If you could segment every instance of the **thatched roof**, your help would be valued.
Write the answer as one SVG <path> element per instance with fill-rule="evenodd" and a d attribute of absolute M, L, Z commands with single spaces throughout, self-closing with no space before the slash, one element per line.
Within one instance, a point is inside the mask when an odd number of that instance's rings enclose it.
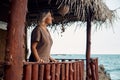
<path fill-rule="evenodd" d="M 49 0 L 48 3 L 49 4 L 51 5 L 51 8 L 54 12 L 55 19 L 56 23 L 58 23 L 64 20 L 64 22 L 79 21 L 83 21 L 84 23 L 87 19 L 88 14 L 89 15 L 91 16 L 91 20 L 95 22 L 97 21 L 106 22 L 104 21 L 109 20 L 111 22 L 114 16 L 114 12 L 111 10 L 109 10 L 109 9 L 102 0 Z M 61 18 L 61 14 L 60 16 L 59 13 L 55 12 L 58 11 L 60 7 L 64 6 L 65 5 L 69 6 L 69 13 L 64 16 L 64 18 Z"/>
<path fill-rule="evenodd" d="M 97 22 L 95 21 L 105 22 L 107 20 L 111 21 L 114 16 L 114 12 L 108 8 L 102 0 L 28 0 L 28 7 L 27 22 L 30 23 L 35 23 L 37 20 L 39 13 L 41 10 L 42 9 L 51 9 L 53 11 L 54 19 L 55 17 L 54 23 L 58 24 L 59 23 L 64 21 L 65 23 L 70 22 L 77 21 L 81 21 L 85 22 L 87 18 L 88 15 L 90 15 L 92 21 Z M 0 20 L 5 21 L 9 20 L 7 19 L 9 7 L 10 3 L 9 0 L 0 0 L 0 9 L 4 12 L 0 13 Z M 59 11 L 60 7 L 65 6 L 63 5 L 67 5 L 69 8 L 69 12 L 63 17 L 60 15 L 58 11 Z"/>
<path fill-rule="evenodd" d="M 94 20 L 99 21 L 103 21 L 103 22 L 107 19 L 111 20 L 113 16 L 113 12 L 110 10 L 109 9 L 102 0 L 57 0 L 57 2 L 55 3 L 59 4 L 59 7 L 63 5 L 61 4 L 68 5 L 69 5 L 70 9 L 70 13 L 73 13 L 75 17 L 76 15 L 77 17 L 80 21 L 86 21 L 87 17 L 87 15 L 91 15 L 92 21 Z"/>

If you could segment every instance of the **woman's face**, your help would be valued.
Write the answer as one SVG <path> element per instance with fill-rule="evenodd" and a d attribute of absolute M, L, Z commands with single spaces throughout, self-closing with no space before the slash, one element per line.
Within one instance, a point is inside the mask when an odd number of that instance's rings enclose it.
<path fill-rule="evenodd" d="M 50 12 L 48 12 L 48 14 L 46 16 L 45 23 L 48 24 L 52 24 L 53 17 L 52 16 Z"/>

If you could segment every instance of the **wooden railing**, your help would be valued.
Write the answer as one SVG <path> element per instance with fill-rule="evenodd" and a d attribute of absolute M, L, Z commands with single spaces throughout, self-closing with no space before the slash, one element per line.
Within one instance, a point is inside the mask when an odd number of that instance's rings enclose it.
<path fill-rule="evenodd" d="M 98 58 L 93 58 L 95 59 L 91 58 L 90 64 L 91 74 L 91 80 L 99 80 L 98 73 Z"/>
<path fill-rule="evenodd" d="M 84 67 L 85 69 L 84 65 L 85 67 L 84 61 L 85 63 L 85 59 L 57 59 L 60 61 L 56 63 L 45 63 L 29 62 L 24 62 L 23 73 L 23 79 L 21 80 L 85 80 L 84 70 L 85 71 Z M 99 79 L 98 74 L 98 58 L 91 58 L 90 63 L 91 74 L 90 75 L 90 80 L 97 80 Z M 10 63 L 4 62 L 0 62 L 0 65 L 3 66 L 7 66 L 9 65 L 10 67 Z"/>
<path fill-rule="evenodd" d="M 31 62 L 25 62 L 24 65 L 24 73 L 23 80 L 84 80 L 84 61 L 82 60 L 76 60 L 78 61 L 70 60 L 72 61 L 66 60 L 68 61 L 64 60 L 61 60 L 61 62 L 53 63 L 39 63 L 33 62 L 35 63 Z"/>

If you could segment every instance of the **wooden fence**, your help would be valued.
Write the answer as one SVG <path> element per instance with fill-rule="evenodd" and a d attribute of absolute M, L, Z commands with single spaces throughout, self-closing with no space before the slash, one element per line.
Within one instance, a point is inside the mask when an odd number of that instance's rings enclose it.
<path fill-rule="evenodd" d="M 69 61 L 62 60 L 61 62 L 55 63 L 39 63 L 33 62 L 35 63 L 31 62 L 25 62 L 24 65 L 24 73 L 23 80 L 84 80 L 84 62 L 83 60 L 71 61 L 67 60 Z"/>
<path fill-rule="evenodd" d="M 29 62 L 24 62 L 23 73 L 23 79 L 21 80 L 85 80 L 85 74 L 84 76 L 85 72 L 85 63 L 84 65 L 85 60 L 77 59 L 59 59 L 60 62 L 54 63 L 45 63 Z M 88 79 L 93 80 L 97 80 L 99 79 L 98 74 L 98 58 L 91 58 L 90 63 L 90 69 L 91 71 L 90 78 Z M 0 60 L 0 66 L 7 66 L 9 65 L 10 67 L 10 64 L 5 62 L 1 62 Z"/>

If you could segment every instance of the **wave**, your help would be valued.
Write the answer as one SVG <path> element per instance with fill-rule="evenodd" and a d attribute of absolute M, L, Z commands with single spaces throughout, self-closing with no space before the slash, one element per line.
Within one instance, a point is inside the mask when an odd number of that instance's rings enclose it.
<path fill-rule="evenodd" d="M 117 68 L 113 69 L 109 69 L 105 71 L 107 71 L 111 72 L 116 71 L 120 71 L 120 68 Z"/>

